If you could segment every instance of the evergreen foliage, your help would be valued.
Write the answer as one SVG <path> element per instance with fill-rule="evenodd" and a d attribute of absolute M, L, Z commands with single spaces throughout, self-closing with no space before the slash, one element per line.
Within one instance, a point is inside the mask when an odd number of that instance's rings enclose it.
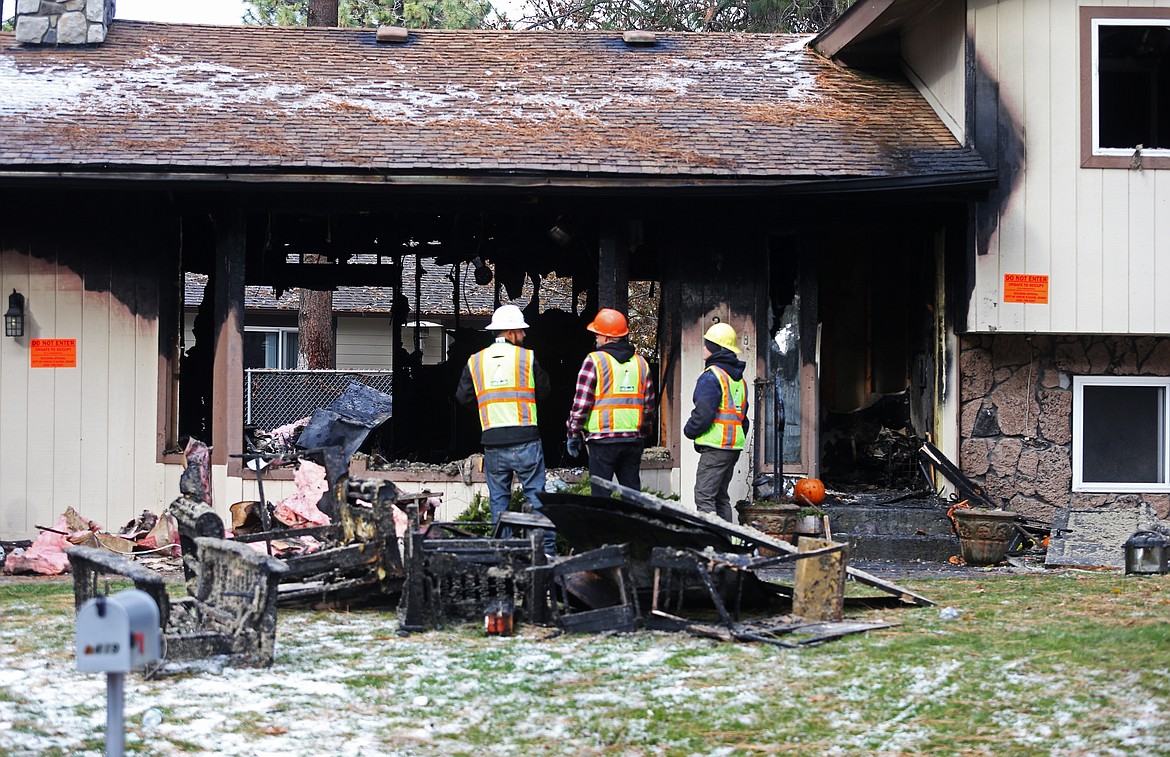
<path fill-rule="evenodd" d="M 339 25 L 343 27 L 368 28 L 389 25 L 417 28 L 472 29 L 483 26 L 492 6 L 487 0 L 339 0 Z M 244 19 L 246 23 L 256 25 L 302 26 L 307 25 L 308 11 L 308 0 L 249 0 Z"/>

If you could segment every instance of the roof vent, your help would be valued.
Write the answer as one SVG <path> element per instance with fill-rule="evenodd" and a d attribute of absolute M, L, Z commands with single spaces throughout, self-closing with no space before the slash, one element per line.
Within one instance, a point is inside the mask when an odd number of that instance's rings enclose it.
<path fill-rule="evenodd" d="M 656 32 L 652 31 L 636 30 L 623 31 L 623 40 L 627 45 L 636 46 L 651 46 L 656 44 L 657 40 Z"/>
<path fill-rule="evenodd" d="M 409 35 L 409 31 L 406 27 L 392 26 L 380 26 L 376 32 L 376 41 L 379 43 L 404 43 L 408 41 Z"/>

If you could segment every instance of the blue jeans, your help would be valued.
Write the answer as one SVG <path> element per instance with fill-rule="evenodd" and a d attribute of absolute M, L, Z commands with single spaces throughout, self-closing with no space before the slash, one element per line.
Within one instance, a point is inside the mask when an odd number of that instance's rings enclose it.
<path fill-rule="evenodd" d="M 510 503 L 513 474 L 518 478 L 526 500 L 531 504 L 534 511 L 539 512 L 542 505 L 536 494 L 545 489 L 546 471 L 541 440 L 536 440 L 515 445 L 498 447 L 484 447 L 484 471 L 489 493 L 489 502 L 493 524 L 499 520 L 500 515 L 508 509 Z M 555 538 L 550 532 L 546 537 L 546 552 L 554 552 Z"/>

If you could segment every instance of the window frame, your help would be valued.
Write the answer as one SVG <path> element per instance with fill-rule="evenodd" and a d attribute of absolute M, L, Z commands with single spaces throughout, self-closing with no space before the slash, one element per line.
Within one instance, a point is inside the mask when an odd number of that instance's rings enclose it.
<path fill-rule="evenodd" d="M 1170 377 L 1144 376 L 1073 376 L 1072 424 L 1072 491 L 1088 493 L 1147 493 L 1170 492 Z M 1084 390 L 1086 386 L 1140 387 L 1151 386 L 1161 387 L 1163 391 L 1161 412 L 1162 458 L 1161 464 L 1163 482 L 1140 482 L 1134 483 L 1085 481 L 1083 473 L 1084 457 L 1083 435 L 1085 430 L 1083 418 L 1084 404 Z"/>
<path fill-rule="evenodd" d="M 1087 168 L 1115 168 L 1130 169 L 1134 150 L 1127 148 L 1098 148 L 1098 121 L 1097 28 L 1103 25 L 1170 26 L 1170 8 L 1100 7 L 1080 7 L 1080 96 L 1081 118 L 1081 166 Z M 1170 148 L 1142 149 L 1142 169 L 1170 168 Z"/>
<path fill-rule="evenodd" d="M 244 330 L 245 334 L 252 333 L 277 333 L 277 365 L 274 369 L 281 370 L 293 370 L 297 369 L 298 356 L 295 354 L 291 355 L 292 365 L 284 365 L 290 351 L 287 343 L 288 333 L 296 334 L 299 341 L 299 327 L 265 326 L 245 326 Z M 269 368 L 269 366 L 255 366 L 259 368 Z"/>

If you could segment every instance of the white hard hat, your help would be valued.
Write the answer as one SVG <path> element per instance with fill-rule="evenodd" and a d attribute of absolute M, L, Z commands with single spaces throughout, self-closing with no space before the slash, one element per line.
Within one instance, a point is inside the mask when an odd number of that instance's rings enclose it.
<path fill-rule="evenodd" d="M 525 321 L 521 311 L 516 305 L 503 305 L 494 312 L 491 322 L 486 326 L 487 330 L 502 331 L 511 330 L 526 329 L 530 327 Z"/>

